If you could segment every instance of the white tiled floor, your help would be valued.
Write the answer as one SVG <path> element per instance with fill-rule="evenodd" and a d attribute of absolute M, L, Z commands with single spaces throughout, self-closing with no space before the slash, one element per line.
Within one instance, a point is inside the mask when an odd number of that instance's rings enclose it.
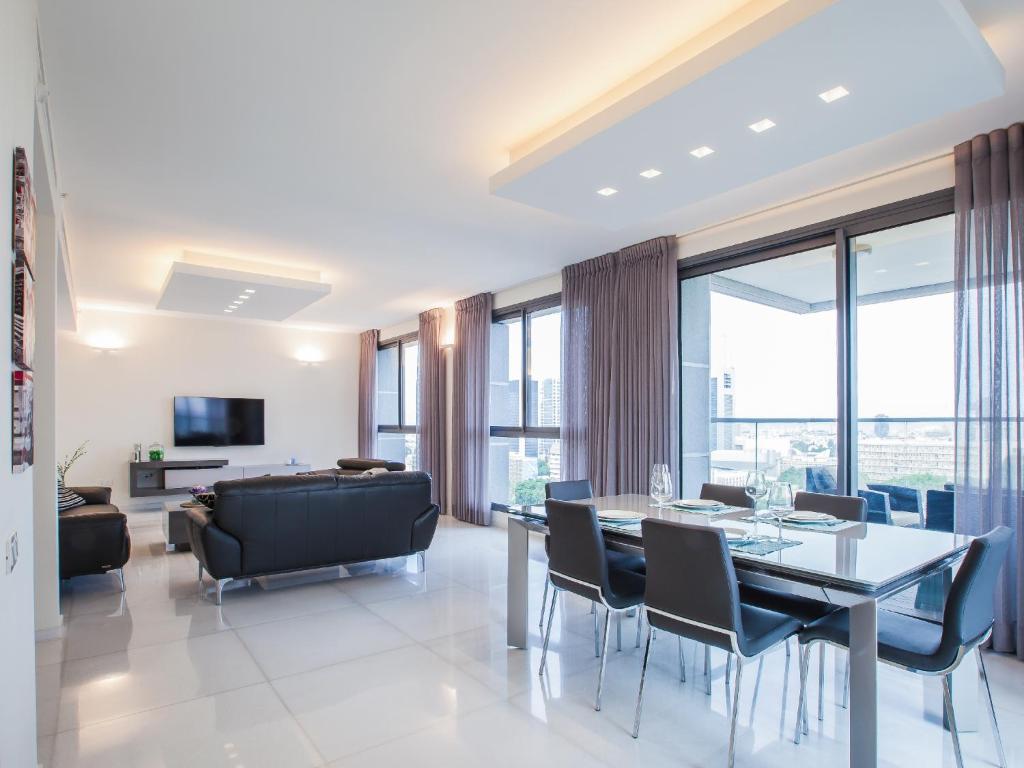
<path fill-rule="evenodd" d="M 119 767 L 398 766 L 578 766 L 591 765 L 724 766 L 728 723 L 723 653 L 715 653 L 713 696 L 705 696 L 695 647 L 686 644 L 689 683 L 679 683 L 675 639 L 662 636 L 653 653 L 640 740 L 630 737 L 640 662 L 631 621 L 623 627 L 623 651 L 610 654 L 603 711 L 592 710 L 597 668 L 588 603 L 568 598 L 556 616 L 547 678 L 537 678 L 540 638 L 535 624 L 528 652 L 505 647 L 505 530 L 470 527 L 444 519 L 427 557 L 427 573 L 417 575 L 393 568 L 351 578 L 264 590 L 255 586 L 226 592 L 220 609 L 197 593 L 195 558 L 189 553 L 164 553 L 157 519 L 150 524 L 133 523 L 133 557 L 126 570 L 127 592 L 122 598 L 114 576 L 77 578 L 65 592 L 66 637 L 37 645 L 39 752 L 42 765 Z M 797 677 L 796 663 L 779 651 L 744 670 L 737 764 L 791 768 L 846 764 L 846 713 L 834 704 L 842 669 L 830 655 L 824 722 L 811 718 L 811 734 L 799 748 L 792 743 Z M 942 729 L 937 682 L 886 668 L 880 675 L 881 743 L 887 766 L 952 766 L 950 738 Z M 990 654 L 987 659 L 1010 765 L 1024 765 L 1024 663 Z M 979 732 L 962 737 L 968 765 L 994 764 L 994 752 L 983 712 Z M 531 615 L 536 617 L 543 583 L 542 547 L 536 542 Z"/>

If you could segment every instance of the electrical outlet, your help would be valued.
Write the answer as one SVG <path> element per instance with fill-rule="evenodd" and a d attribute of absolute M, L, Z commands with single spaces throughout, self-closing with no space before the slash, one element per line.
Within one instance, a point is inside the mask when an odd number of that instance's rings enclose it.
<path fill-rule="evenodd" d="M 5 573 L 8 574 L 12 573 L 17 563 L 19 555 L 18 535 L 15 531 L 6 542 L 5 551 Z"/>

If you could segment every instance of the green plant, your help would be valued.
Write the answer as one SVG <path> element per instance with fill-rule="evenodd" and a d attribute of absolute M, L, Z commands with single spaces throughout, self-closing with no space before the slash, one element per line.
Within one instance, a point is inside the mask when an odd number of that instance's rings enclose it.
<path fill-rule="evenodd" d="M 70 456 L 66 455 L 62 461 L 57 464 L 57 468 L 58 484 L 65 485 L 65 478 L 67 473 L 75 463 L 87 453 L 86 447 L 89 441 L 86 441 L 79 445 L 76 449 Z"/>

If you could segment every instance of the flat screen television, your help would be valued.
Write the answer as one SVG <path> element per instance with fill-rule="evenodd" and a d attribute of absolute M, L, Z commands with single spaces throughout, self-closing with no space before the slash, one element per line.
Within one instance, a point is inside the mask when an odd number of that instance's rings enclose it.
<path fill-rule="evenodd" d="M 235 446 L 264 444 L 264 399 L 175 396 L 174 401 L 174 446 Z"/>

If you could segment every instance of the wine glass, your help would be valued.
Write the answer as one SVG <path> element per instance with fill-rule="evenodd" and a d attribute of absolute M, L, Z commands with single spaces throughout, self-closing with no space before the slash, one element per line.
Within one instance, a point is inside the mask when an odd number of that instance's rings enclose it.
<path fill-rule="evenodd" d="M 757 470 L 751 470 L 747 475 L 744 488 L 746 495 L 753 500 L 755 514 L 760 500 L 767 496 L 769 489 L 766 477 L 765 472 Z"/>
<path fill-rule="evenodd" d="M 663 508 L 668 501 L 671 500 L 673 495 L 671 475 L 667 464 L 657 464 L 652 468 L 650 480 L 650 496 L 656 501 L 659 508 Z"/>
<path fill-rule="evenodd" d="M 770 490 L 768 501 L 768 513 L 770 518 L 775 520 L 779 528 L 779 535 L 781 538 L 782 519 L 793 510 L 793 491 L 791 483 L 781 482 L 774 482 Z"/>

